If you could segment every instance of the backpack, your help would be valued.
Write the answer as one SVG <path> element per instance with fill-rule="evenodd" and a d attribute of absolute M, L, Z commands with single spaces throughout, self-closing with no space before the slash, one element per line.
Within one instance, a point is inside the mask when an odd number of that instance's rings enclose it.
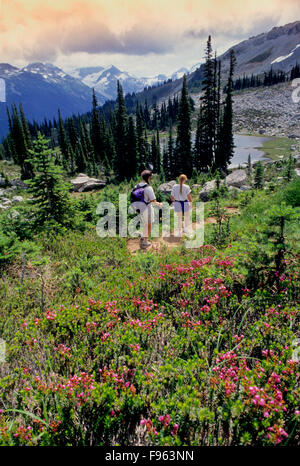
<path fill-rule="evenodd" d="M 131 203 L 140 202 L 141 202 L 147 205 L 148 203 L 145 201 L 144 196 L 144 191 L 148 184 L 141 185 L 137 184 L 139 185 L 135 186 L 131 192 Z"/>

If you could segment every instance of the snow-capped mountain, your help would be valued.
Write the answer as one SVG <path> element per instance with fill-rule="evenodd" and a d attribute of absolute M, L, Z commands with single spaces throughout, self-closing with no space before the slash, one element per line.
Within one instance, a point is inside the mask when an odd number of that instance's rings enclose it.
<path fill-rule="evenodd" d="M 64 117 L 79 113 L 85 113 L 91 109 L 92 101 L 92 96 L 91 89 L 80 80 L 69 75 L 59 68 L 47 63 L 33 63 L 21 69 L 5 63 L 0 64 L 0 78 L 5 79 L 6 89 L 6 102 L 0 102 L 0 137 L 7 133 L 8 125 L 6 111 L 6 105 L 17 104 L 22 103 L 28 120 L 44 121 L 44 118 L 50 119 L 57 117 L 58 107 Z M 98 103 L 103 104 L 107 99 L 97 92 Z"/>
<path fill-rule="evenodd" d="M 145 87 L 155 85 L 163 82 L 168 79 L 166 75 L 160 74 L 156 76 L 148 78 L 144 77 L 140 78 L 133 75 L 125 71 L 122 71 L 112 64 L 106 67 L 98 66 L 100 67 L 89 67 L 76 69 L 70 74 L 74 77 L 81 80 L 85 85 L 93 88 L 108 99 L 115 99 L 117 94 L 117 80 L 121 83 L 125 94 L 129 93 L 138 92 L 144 89 Z"/>
<path fill-rule="evenodd" d="M 177 79 L 181 79 L 184 75 L 184 74 L 188 74 L 190 72 L 187 68 L 183 67 L 182 67 L 171 75 L 171 78 L 173 81 Z"/>

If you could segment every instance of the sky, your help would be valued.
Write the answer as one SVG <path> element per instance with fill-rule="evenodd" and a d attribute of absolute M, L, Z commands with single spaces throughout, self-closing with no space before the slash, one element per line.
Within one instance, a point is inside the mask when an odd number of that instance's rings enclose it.
<path fill-rule="evenodd" d="M 77 67 L 114 65 L 138 76 L 154 76 L 160 73 L 169 75 L 182 67 L 189 68 L 203 60 L 205 44 L 208 34 L 212 35 L 214 49 L 220 54 L 239 41 L 269 30 L 273 27 L 300 20 L 300 0 L 257 0 L 77 0 L 0 0 L 0 62 L 5 62 L 17 66 L 24 66 L 31 62 L 39 61 L 52 63 L 68 71 Z"/>

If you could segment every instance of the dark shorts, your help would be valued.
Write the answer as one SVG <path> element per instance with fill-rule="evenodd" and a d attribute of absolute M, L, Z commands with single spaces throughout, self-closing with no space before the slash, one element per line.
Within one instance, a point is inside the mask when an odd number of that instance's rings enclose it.
<path fill-rule="evenodd" d="M 177 213 L 184 213 L 189 211 L 190 209 L 189 202 L 187 201 L 175 201 L 174 204 L 174 211 Z"/>

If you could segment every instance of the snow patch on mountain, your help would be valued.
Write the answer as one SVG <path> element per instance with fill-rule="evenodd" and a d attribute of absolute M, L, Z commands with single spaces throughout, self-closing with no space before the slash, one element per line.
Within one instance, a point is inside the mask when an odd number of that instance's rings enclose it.
<path fill-rule="evenodd" d="M 288 55 L 279 57 L 272 61 L 271 64 L 279 63 L 291 57 L 300 46 L 300 44 L 298 44 Z"/>

